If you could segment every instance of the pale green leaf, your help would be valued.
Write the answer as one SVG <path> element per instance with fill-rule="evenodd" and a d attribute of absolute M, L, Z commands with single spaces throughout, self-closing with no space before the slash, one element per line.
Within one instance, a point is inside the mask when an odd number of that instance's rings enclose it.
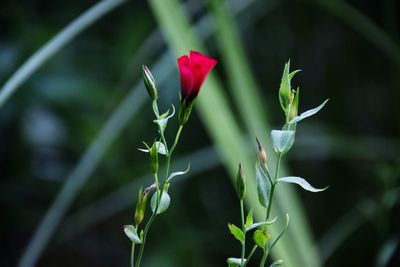
<path fill-rule="evenodd" d="M 289 151 L 292 146 L 294 142 L 295 135 L 295 131 L 289 130 L 272 130 L 271 132 L 271 136 L 273 144 L 273 147 L 276 152 L 284 154 Z"/>
<path fill-rule="evenodd" d="M 323 188 L 321 189 L 315 188 L 309 184 L 306 180 L 300 177 L 290 176 L 286 177 L 284 177 L 277 179 L 277 182 L 281 182 L 290 183 L 296 184 L 300 186 L 304 189 L 311 192 L 318 192 L 326 190 L 328 187 Z"/>
<path fill-rule="evenodd" d="M 184 171 L 180 171 L 171 173 L 168 177 L 166 181 L 166 183 L 169 183 L 172 178 L 178 176 L 183 175 L 189 172 L 190 168 L 190 164 L 189 162 L 187 169 Z"/>
<path fill-rule="evenodd" d="M 246 221 L 245 225 L 247 229 L 248 228 L 252 226 L 253 224 L 253 215 L 252 208 L 248 213 L 246 217 Z"/>
<path fill-rule="evenodd" d="M 140 244 L 141 243 L 141 239 L 140 239 L 134 226 L 132 225 L 128 225 L 124 226 L 124 231 L 126 235 L 132 242 L 136 244 Z"/>
<path fill-rule="evenodd" d="M 164 155 L 166 155 L 166 150 L 165 146 L 162 142 L 156 141 L 155 144 L 156 142 L 156 146 L 158 149 L 158 153 Z M 138 150 L 146 153 L 150 153 L 149 152 L 151 148 L 148 147 L 147 149 L 139 148 L 138 149 Z"/>
<path fill-rule="evenodd" d="M 166 211 L 168 208 L 170 204 L 170 197 L 168 193 L 164 191 L 160 199 L 159 205 L 157 210 L 157 214 L 160 214 Z M 156 208 L 157 202 L 157 192 L 155 192 L 152 197 L 151 200 L 151 209 L 154 214 Z"/>
<path fill-rule="evenodd" d="M 270 225 L 274 223 L 277 219 L 277 218 L 276 216 L 273 220 L 264 222 L 255 223 L 248 227 L 246 225 L 246 230 L 249 231 L 254 229 L 260 226 L 266 225 Z"/>
<path fill-rule="evenodd" d="M 269 235 L 262 231 L 258 230 L 254 232 L 253 237 L 254 241 L 258 247 L 262 248 L 263 250 L 266 249 L 266 245 L 270 237 Z"/>
<path fill-rule="evenodd" d="M 255 167 L 256 173 L 257 190 L 260 204 L 265 207 L 269 206 L 268 205 L 270 194 L 271 188 L 271 184 L 267 176 L 268 174 L 263 170 L 261 162 L 257 160 Z"/>
<path fill-rule="evenodd" d="M 241 229 L 236 226 L 233 224 L 228 224 L 228 227 L 232 235 L 238 240 L 242 243 L 244 242 L 245 238 L 244 234 Z"/>
<path fill-rule="evenodd" d="M 304 112 L 300 115 L 293 118 L 289 123 L 289 124 L 293 124 L 298 122 L 317 113 L 322 109 L 329 100 L 330 99 L 326 99 L 322 104 L 317 107 Z"/>

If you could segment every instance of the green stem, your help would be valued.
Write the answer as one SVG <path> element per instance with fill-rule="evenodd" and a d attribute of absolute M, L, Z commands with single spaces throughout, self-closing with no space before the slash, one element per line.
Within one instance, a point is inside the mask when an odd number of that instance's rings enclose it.
<path fill-rule="evenodd" d="M 278 158 L 276 164 L 275 171 L 275 175 L 273 183 L 271 187 L 271 192 L 268 205 L 266 217 L 266 221 L 268 221 L 269 220 L 272 204 L 274 192 L 276 184 L 276 181 L 278 177 L 279 171 L 282 155 L 281 153 L 278 153 Z M 264 267 L 269 253 L 269 252 L 268 248 L 266 251 L 265 249 L 260 263 L 260 267 Z"/>
<path fill-rule="evenodd" d="M 135 244 L 136 243 L 132 242 L 131 254 L 130 265 L 132 267 L 134 267 L 134 258 Z"/>
<path fill-rule="evenodd" d="M 246 261 L 243 266 L 244 267 L 246 266 L 252 257 L 255 252 L 257 248 L 257 245 L 254 245 L 251 251 L 248 256 Z"/>
<path fill-rule="evenodd" d="M 141 244 L 138 256 L 135 267 L 140 267 L 141 262 L 144 251 L 147 235 L 148 232 L 150 227 L 155 219 L 157 215 L 157 212 L 160 200 L 164 190 L 165 181 L 167 180 L 169 173 L 170 163 L 173 151 L 174 151 L 176 147 L 180 137 L 183 127 L 181 124 L 178 129 L 177 133 L 175 137 L 174 143 L 167 155 L 167 162 L 164 181 L 162 182 L 160 187 L 158 187 L 156 193 L 158 194 L 157 197 L 157 201 L 155 210 L 147 223 L 143 232 L 143 237 L 142 244 Z M 155 174 L 156 182 L 156 187 L 158 184 L 158 176 L 159 175 Z"/>
<path fill-rule="evenodd" d="M 242 231 L 244 235 L 246 237 L 245 219 L 244 218 L 244 208 L 243 201 L 241 198 L 240 202 L 241 216 L 242 227 Z M 246 242 L 245 237 L 243 241 L 242 243 L 242 247 L 241 262 L 240 266 L 242 267 L 244 266 L 245 250 Z"/>

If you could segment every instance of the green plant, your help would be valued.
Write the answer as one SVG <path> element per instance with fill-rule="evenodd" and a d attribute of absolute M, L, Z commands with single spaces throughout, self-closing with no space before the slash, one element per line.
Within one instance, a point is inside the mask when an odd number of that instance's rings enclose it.
<path fill-rule="evenodd" d="M 228 227 L 233 236 L 241 243 L 242 251 L 240 258 L 230 258 L 227 260 L 229 267 L 246 266 L 258 248 L 262 249 L 262 257 L 259 266 L 264 267 L 270 253 L 285 232 L 289 224 L 289 216 L 287 213 L 284 228 L 274 239 L 268 230 L 268 226 L 273 224 L 278 218 L 270 220 L 271 210 L 275 189 L 279 183 L 291 183 L 299 185 L 304 189 L 311 192 L 318 192 L 323 191 L 328 188 L 318 189 L 313 187 L 304 178 L 293 176 L 283 177 L 279 177 L 279 169 L 282 158 L 292 147 L 294 143 L 297 123 L 319 112 L 329 100 L 324 101 L 321 105 L 315 108 L 298 115 L 299 99 L 299 88 L 293 90 L 291 86 L 291 81 L 294 76 L 299 70 L 290 72 L 290 62 L 287 62 L 284 68 L 279 93 L 279 101 L 285 116 L 285 122 L 282 130 L 272 130 L 271 135 L 272 145 L 278 159 L 274 168 L 274 172 L 271 172 L 268 166 L 266 153 L 260 141 L 257 138 L 258 150 L 258 158 L 255 165 L 256 180 L 259 202 L 266 210 L 266 216 L 264 221 L 254 223 L 251 209 L 245 218 L 243 201 L 246 195 L 246 181 L 243 170 L 240 164 L 237 177 L 236 188 L 240 202 L 241 224 L 241 228 L 229 223 Z M 247 257 L 245 256 L 246 252 L 246 234 L 254 229 L 253 237 L 254 245 Z M 282 266 L 283 260 L 277 260 L 269 266 Z"/>

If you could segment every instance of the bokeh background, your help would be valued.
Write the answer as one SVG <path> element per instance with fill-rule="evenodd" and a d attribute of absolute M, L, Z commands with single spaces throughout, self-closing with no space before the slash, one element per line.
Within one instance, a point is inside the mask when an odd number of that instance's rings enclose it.
<path fill-rule="evenodd" d="M 179 179 L 171 187 L 172 202 L 168 212 L 159 217 L 150 233 L 143 266 L 226 266 L 226 257 L 239 255 L 240 246 L 230 235 L 226 226 L 228 222 L 238 223 L 240 214 L 232 181 L 238 162 L 242 161 L 250 183 L 254 182 L 253 163 L 257 155 L 254 137 L 258 135 L 268 150 L 268 159 L 275 162 L 270 149 L 269 130 L 282 127 L 283 116 L 278 101 L 278 90 L 284 63 L 290 58 L 292 69 L 302 69 L 292 83 L 301 89 L 300 106 L 301 111 L 317 106 L 326 98 L 331 98 L 325 109 L 299 126 L 294 149 L 284 159 L 283 172 L 304 177 L 317 187 L 330 186 L 326 192 L 313 194 L 288 185 L 278 187 L 275 215 L 292 214 L 290 229 L 274 255 L 284 260 L 288 267 L 339 266 L 399 266 L 400 215 L 399 210 L 400 140 L 400 42 L 400 4 L 394 0 L 330 0 L 234 0 L 190 1 L 166 0 L 136 1 L 113 0 L 97 1 L 2 0 L 0 4 L 0 166 L 0 266 L 129 266 L 130 245 L 121 227 L 132 222 L 138 187 L 151 184 L 147 157 L 136 149 L 156 137 L 150 103 L 141 80 L 141 64 L 148 64 L 157 80 L 161 106 L 167 110 L 172 103 L 178 106 L 179 77 L 175 58 L 194 48 L 218 59 L 219 64 L 205 85 L 177 149 L 173 168 L 178 170 L 191 161 L 191 173 Z M 253 187 L 247 203 L 261 217 Z M 166 138 L 172 139 L 177 125 L 171 121 Z M 59 33 L 59 37 L 32 59 L 33 55 Z M 15 72 L 29 59 L 30 63 L 15 77 Z"/>

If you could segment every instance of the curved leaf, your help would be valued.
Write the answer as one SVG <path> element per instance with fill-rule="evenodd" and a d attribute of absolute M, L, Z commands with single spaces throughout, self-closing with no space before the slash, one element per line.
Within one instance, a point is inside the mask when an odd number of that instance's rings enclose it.
<path fill-rule="evenodd" d="M 140 239 L 134 226 L 132 225 L 128 225 L 124 226 L 124 231 L 126 235 L 132 242 L 136 244 L 140 244 L 141 243 L 141 239 Z"/>
<path fill-rule="evenodd" d="M 318 192 L 326 190 L 328 187 L 328 186 L 324 188 L 321 189 L 315 188 L 309 184 L 306 180 L 300 177 L 290 176 L 289 177 L 285 177 L 277 179 L 277 182 L 293 183 L 299 185 L 304 189 L 311 192 Z"/>
<path fill-rule="evenodd" d="M 190 164 L 189 162 L 187 169 L 184 171 L 180 171 L 171 173 L 168 177 L 166 181 L 166 183 L 169 183 L 170 181 L 173 177 L 183 175 L 189 172 L 190 168 Z"/>
<path fill-rule="evenodd" d="M 292 146 L 294 142 L 295 135 L 295 131 L 291 130 L 272 130 L 271 132 L 271 136 L 274 150 L 279 153 L 285 154 L 285 153 L 289 151 Z"/>
<path fill-rule="evenodd" d="M 157 214 L 160 214 L 166 211 L 168 208 L 170 204 L 170 197 L 168 193 L 164 191 L 160 199 L 160 202 L 158 207 Z M 151 209 L 153 213 L 155 212 L 157 201 L 157 192 L 155 192 L 152 197 L 151 200 Z"/>
<path fill-rule="evenodd" d="M 301 115 L 297 116 L 290 121 L 289 124 L 293 124 L 298 122 L 302 120 L 315 114 L 320 111 L 329 100 L 330 99 L 326 99 L 322 104 L 317 107 L 304 112 Z"/>

